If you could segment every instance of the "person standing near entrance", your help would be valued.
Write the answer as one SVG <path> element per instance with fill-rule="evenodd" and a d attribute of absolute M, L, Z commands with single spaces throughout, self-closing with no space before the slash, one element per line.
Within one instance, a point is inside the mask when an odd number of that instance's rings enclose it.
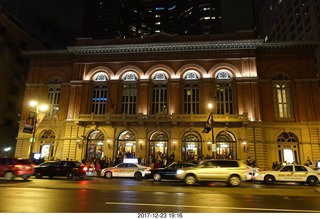
<path fill-rule="evenodd" d="M 175 159 L 175 155 L 174 152 L 172 152 L 169 158 L 169 164 L 173 163 Z"/>

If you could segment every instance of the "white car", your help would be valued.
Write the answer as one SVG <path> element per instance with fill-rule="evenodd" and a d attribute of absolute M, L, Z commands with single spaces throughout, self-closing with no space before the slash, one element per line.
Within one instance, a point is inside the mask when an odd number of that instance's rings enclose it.
<path fill-rule="evenodd" d="M 258 173 L 259 169 L 258 167 L 254 167 L 250 166 L 247 165 L 247 167 L 249 174 L 247 174 L 246 182 L 247 181 L 251 181 L 253 176 L 257 173 Z"/>
<path fill-rule="evenodd" d="M 121 163 L 113 167 L 110 167 L 102 169 L 101 174 L 101 176 L 110 179 L 114 177 L 130 177 L 138 180 L 139 179 L 143 179 L 141 178 L 145 177 L 146 173 L 150 173 L 150 167 L 140 165 L 137 163 Z"/>
<path fill-rule="evenodd" d="M 274 169 L 275 170 L 257 172 L 252 178 L 253 181 L 259 181 L 263 182 L 267 184 L 273 184 L 276 182 L 298 182 L 302 184 L 307 183 L 312 186 L 316 186 L 320 180 L 320 172 L 316 171 L 309 167 L 304 165 L 292 164 L 287 164 L 289 165 L 279 166 Z"/>

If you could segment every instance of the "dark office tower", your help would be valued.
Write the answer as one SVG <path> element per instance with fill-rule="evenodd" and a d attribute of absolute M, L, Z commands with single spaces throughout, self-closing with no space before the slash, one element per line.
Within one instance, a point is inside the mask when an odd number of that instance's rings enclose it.
<path fill-rule="evenodd" d="M 222 33 L 222 15 L 221 0 L 178 0 L 178 2 L 180 13 L 178 17 L 178 25 L 177 27 L 179 35 L 188 35 L 209 34 Z"/>
<path fill-rule="evenodd" d="M 96 39 L 107 38 L 114 38 L 120 36 L 122 14 L 123 8 L 120 0 L 86 0 L 83 27 L 83 37 L 91 37 Z"/>

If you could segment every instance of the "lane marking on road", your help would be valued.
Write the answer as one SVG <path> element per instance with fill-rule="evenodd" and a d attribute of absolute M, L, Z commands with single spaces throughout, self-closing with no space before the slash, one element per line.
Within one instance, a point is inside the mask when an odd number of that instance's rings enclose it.
<path fill-rule="evenodd" d="M 298 212 L 303 213 L 301 212 L 308 213 L 320 213 L 320 210 L 305 210 L 285 209 L 280 209 L 272 208 L 274 209 L 264 208 L 255 208 L 235 207 L 229 207 L 209 206 L 201 206 L 183 205 L 179 205 L 159 204 L 139 203 L 138 203 L 116 202 L 105 202 L 106 205 L 123 205 L 123 204 L 135 206 L 143 206 L 162 207 L 171 207 L 190 208 L 198 208 L 215 209 L 234 210 L 241 210 L 260 211 L 280 212 Z"/>

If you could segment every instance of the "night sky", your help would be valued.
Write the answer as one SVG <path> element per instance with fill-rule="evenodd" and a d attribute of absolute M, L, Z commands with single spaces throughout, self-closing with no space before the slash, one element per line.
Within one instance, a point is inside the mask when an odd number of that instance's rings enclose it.
<path fill-rule="evenodd" d="M 52 49 L 62 49 L 74 44 L 74 42 L 77 37 L 81 37 L 83 16 L 84 12 L 85 0 L 21 0 L 21 8 L 16 16 L 22 23 L 25 31 L 42 43 L 46 42 L 50 42 L 52 46 Z M 223 28 L 225 33 L 232 33 L 239 30 L 245 30 L 252 29 L 253 23 L 252 0 L 223 0 L 222 3 L 224 7 L 227 11 L 223 11 L 224 17 L 224 24 Z"/>

